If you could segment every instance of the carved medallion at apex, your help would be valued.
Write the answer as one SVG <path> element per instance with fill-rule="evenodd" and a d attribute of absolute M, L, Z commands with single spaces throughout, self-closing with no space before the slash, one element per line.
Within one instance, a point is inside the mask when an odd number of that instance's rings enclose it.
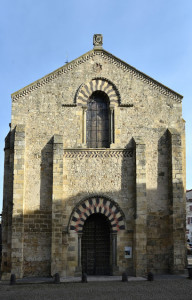
<path fill-rule="evenodd" d="M 93 49 L 51 73 L 12 94 L 12 120 L 9 132 L 5 139 L 4 192 L 2 220 L 2 262 L 1 266 L 2 280 L 10 279 L 10 274 L 15 274 L 17 278 L 36 276 L 49 276 L 58 273 L 62 276 L 78 276 L 85 272 L 89 275 L 120 275 L 124 272 L 132 276 L 144 276 L 149 270 L 155 274 L 168 273 L 183 273 L 185 266 L 185 196 L 185 124 L 182 118 L 182 96 L 150 77 L 103 49 L 103 35 L 95 34 L 93 38 Z"/>
<path fill-rule="evenodd" d="M 94 34 L 93 41 L 94 48 L 95 47 L 102 47 L 103 43 L 103 36 L 100 34 Z"/>

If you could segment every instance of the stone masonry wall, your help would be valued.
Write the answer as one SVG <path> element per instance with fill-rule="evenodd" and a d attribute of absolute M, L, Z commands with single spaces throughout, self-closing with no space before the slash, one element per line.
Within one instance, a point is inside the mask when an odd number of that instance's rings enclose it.
<path fill-rule="evenodd" d="M 126 218 L 126 227 L 128 231 L 119 231 L 117 235 L 118 241 L 117 264 L 121 273 L 125 268 L 130 271 L 128 273 L 133 275 L 133 261 L 124 258 L 124 250 L 125 246 L 133 247 L 133 217 L 135 213 L 135 187 L 134 178 L 135 168 L 133 155 L 133 151 L 130 149 L 130 156 L 127 157 L 123 151 L 105 149 L 107 150 L 84 150 L 64 151 L 64 171 L 63 176 L 64 180 L 63 187 L 63 192 L 64 204 L 63 208 L 64 214 L 63 229 L 66 230 L 72 210 L 77 205 L 80 200 L 88 198 L 94 195 L 105 196 L 109 197 L 115 201 L 120 206 L 124 213 Z M 78 237 L 76 233 L 70 238 L 73 238 L 68 249 L 68 264 L 70 267 L 69 274 L 72 275 L 76 268 L 78 259 L 77 255 L 78 243 Z"/>
<path fill-rule="evenodd" d="M 108 196 L 118 203 L 125 215 L 126 221 L 126 230 L 119 233 L 117 237 L 117 260 L 121 270 L 127 269 L 133 273 L 135 267 L 144 256 L 149 265 L 144 268 L 162 271 L 166 271 L 173 240 L 168 236 L 164 236 L 166 231 L 169 236 L 169 217 L 170 193 L 173 184 L 169 184 L 168 155 L 169 150 L 166 143 L 166 133 L 168 128 L 175 128 L 180 135 L 184 138 L 184 124 L 182 118 L 182 110 L 181 97 L 162 86 L 146 76 L 108 54 L 104 51 L 90 51 L 85 55 L 33 84 L 26 89 L 12 95 L 12 110 L 11 131 L 19 124 L 24 125 L 25 129 L 24 170 L 24 184 L 22 205 L 24 225 L 22 254 L 24 259 L 23 273 L 29 275 L 50 274 L 52 268 L 50 262 L 51 253 L 58 253 L 62 262 L 57 268 L 65 270 L 65 274 L 73 274 L 77 265 L 77 235 L 70 235 L 66 232 L 71 212 L 75 205 L 83 198 L 95 194 L 100 194 Z M 94 78 L 104 78 L 112 82 L 118 91 L 119 103 L 114 106 L 114 142 L 111 150 L 133 149 L 133 139 L 140 138 L 145 146 L 145 192 L 138 201 L 145 197 L 146 220 L 135 221 L 136 182 L 135 165 L 134 157 L 113 156 L 109 157 L 91 157 L 84 143 L 84 123 L 83 108 L 75 103 L 77 93 L 81 85 L 89 83 Z M 145 233 L 146 239 L 142 244 L 144 248 L 139 250 L 142 255 L 136 259 L 126 260 L 124 256 L 124 246 L 132 246 L 136 254 L 140 246 L 139 237 L 141 233 L 140 229 L 146 221 Z M 63 152 L 63 157 L 59 156 L 58 160 L 63 169 L 55 169 L 54 157 L 57 157 L 57 150 L 53 146 L 53 136 L 60 136 Z M 51 217 L 57 216 L 53 223 L 49 222 Z M 54 240 L 60 242 L 60 247 L 56 247 Z M 139 231 L 136 240 L 133 233 Z M 68 155 L 71 150 L 74 150 L 72 156 Z M 166 245 L 161 242 L 167 240 Z M 58 179 L 54 180 L 55 173 Z M 181 150 L 185 147 L 182 143 Z"/>
<path fill-rule="evenodd" d="M 24 217 L 24 250 L 23 271 L 26 276 L 49 276 L 51 273 L 51 243 L 52 221 L 51 212 L 42 210 L 43 211 L 37 210 L 39 211 L 26 211 Z"/>

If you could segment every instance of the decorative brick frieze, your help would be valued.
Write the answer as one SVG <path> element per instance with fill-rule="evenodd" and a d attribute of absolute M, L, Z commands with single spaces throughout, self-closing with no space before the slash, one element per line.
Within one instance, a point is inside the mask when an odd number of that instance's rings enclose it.
<path fill-rule="evenodd" d="M 76 103 L 72 104 L 68 103 L 70 104 L 62 104 L 62 107 L 76 107 L 78 105 Z"/>
<path fill-rule="evenodd" d="M 122 107 L 126 107 L 124 108 L 128 107 L 131 108 L 129 107 L 134 107 L 134 105 L 132 104 L 121 104 L 118 106 Z"/>
<path fill-rule="evenodd" d="M 112 157 L 119 158 L 132 158 L 133 156 L 133 151 L 132 149 L 112 150 L 87 150 L 81 149 L 83 150 L 77 149 L 65 149 L 64 152 L 64 158 L 75 158 L 79 159 L 86 158 L 108 158 Z"/>

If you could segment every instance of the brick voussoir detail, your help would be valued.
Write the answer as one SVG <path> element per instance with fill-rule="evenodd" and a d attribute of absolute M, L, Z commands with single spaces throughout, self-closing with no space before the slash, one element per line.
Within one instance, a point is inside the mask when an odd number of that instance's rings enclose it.
<path fill-rule="evenodd" d="M 94 78 L 89 82 L 85 84 L 82 84 L 79 89 L 76 96 L 76 102 L 78 105 L 82 105 L 86 103 L 89 98 L 94 91 L 102 91 L 106 93 L 108 95 L 110 102 L 111 103 L 119 105 L 121 102 L 121 100 L 119 92 L 116 86 L 107 79 L 106 78 L 98 77 L 99 78 Z"/>
<path fill-rule="evenodd" d="M 87 218 L 91 215 L 95 213 L 101 213 L 105 215 L 108 219 L 111 225 L 112 231 L 113 232 L 117 232 L 120 230 L 124 230 L 125 228 L 124 218 L 123 214 L 119 208 L 115 203 L 108 199 L 107 200 L 103 198 L 99 197 L 94 197 L 80 203 L 78 207 L 76 207 L 75 211 L 73 211 L 70 221 L 70 225 L 69 229 L 78 233 L 82 233 L 83 226 Z M 118 216 L 120 215 L 121 217 Z"/>

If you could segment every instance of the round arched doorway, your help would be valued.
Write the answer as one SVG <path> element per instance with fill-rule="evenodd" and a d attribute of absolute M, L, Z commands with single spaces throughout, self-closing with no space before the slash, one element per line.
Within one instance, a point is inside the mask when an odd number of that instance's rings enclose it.
<path fill-rule="evenodd" d="M 111 226 L 109 221 L 107 217 L 100 213 L 94 213 L 88 217 L 84 224 L 83 228 L 82 241 L 82 254 L 81 259 L 82 267 L 82 271 L 87 273 L 89 275 L 110 275 L 110 247 L 110 238 Z"/>

